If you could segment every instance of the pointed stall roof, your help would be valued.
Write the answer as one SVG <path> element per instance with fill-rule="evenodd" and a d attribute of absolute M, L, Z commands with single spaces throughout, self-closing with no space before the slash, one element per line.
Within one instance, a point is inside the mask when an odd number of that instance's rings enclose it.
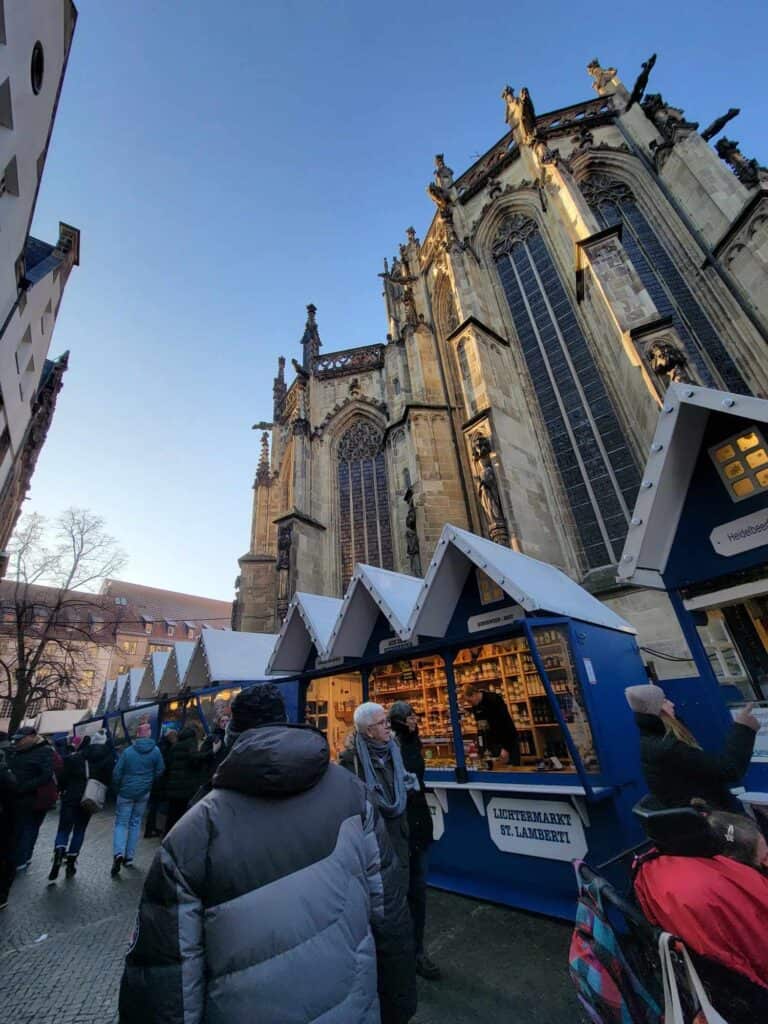
<path fill-rule="evenodd" d="M 346 592 L 341 610 L 331 633 L 327 651 L 327 658 L 346 657 L 361 657 L 367 646 L 380 612 L 386 617 L 395 633 L 402 637 L 421 593 L 423 583 L 419 578 L 363 564 L 358 564 Z"/>
<path fill-rule="evenodd" d="M 724 414 L 761 423 L 768 423 L 768 400 L 684 384 L 671 384 L 666 393 L 618 570 L 619 579 L 632 584 L 663 588 L 662 574 L 666 567 L 710 413 Z"/>
<path fill-rule="evenodd" d="M 112 693 L 115 687 L 115 679 L 105 681 L 103 689 L 96 707 L 95 715 L 103 715 L 108 708 Z"/>
<path fill-rule="evenodd" d="M 176 641 L 166 661 L 156 688 L 156 696 L 163 694 L 171 696 L 177 694 L 182 687 L 184 677 L 195 648 L 199 641 Z"/>
<path fill-rule="evenodd" d="M 107 711 L 116 711 L 121 705 L 122 697 L 128 677 L 128 673 L 124 673 L 117 676 L 115 682 L 115 686 L 111 694 L 107 707 Z"/>
<path fill-rule="evenodd" d="M 332 631 L 343 605 L 342 599 L 296 592 L 290 603 L 267 667 L 267 672 L 299 672 L 303 670 L 313 644 L 319 659 L 327 658 L 327 647 Z"/>
<path fill-rule="evenodd" d="M 170 651 L 153 652 L 150 656 L 141 684 L 138 695 L 139 699 L 152 700 L 159 691 L 158 686 L 167 662 L 171 653 Z"/>
<path fill-rule="evenodd" d="M 125 681 L 120 695 L 118 707 L 121 709 L 129 708 L 136 705 L 142 681 L 146 671 L 146 666 L 130 668 L 124 677 Z"/>
<path fill-rule="evenodd" d="M 268 679 L 267 666 L 273 651 L 277 635 L 212 629 L 202 630 L 182 682 L 183 686 L 193 690 L 201 689 L 221 683 L 254 682 Z"/>
<path fill-rule="evenodd" d="M 625 632 L 636 633 L 634 627 L 555 567 L 448 524 L 444 528 L 415 606 L 406 626 L 400 633 L 401 638 L 410 640 L 417 636 L 443 637 L 446 632 L 472 566 L 479 568 L 528 613 L 538 611 L 559 615 Z"/>

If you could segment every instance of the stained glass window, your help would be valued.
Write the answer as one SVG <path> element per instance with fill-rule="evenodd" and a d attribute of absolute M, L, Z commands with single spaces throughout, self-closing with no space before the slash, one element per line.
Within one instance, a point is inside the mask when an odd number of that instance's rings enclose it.
<path fill-rule="evenodd" d="M 671 317 L 684 348 L 689 364 L 703 385 L 718 387 L 719 383 L 713 375 L 713 368 L 727 390 L 738 393 L 750 393 L 748 388 L 712 323 L 691 291 L 674 261 L 662 244 L 648 221 L 637 205 L 633 192 L 627 184 L 603 174 L 594 174 L 581 184 L 581 189 L 603 228 L 623 224 L 623 244 L 635 268 L 661 315 Z"/>
<path fill-rule="evenodd" d="M 354 421 L 341 438 L 338 447 L 339 538 L 343 587 L 347 586 L 357 562 L 393 569 L 391 531 L 389 513 L 387 476 L 382 431 L 367 419 L 361 418 Z"/>
<path fill-rule="evenodd" d="M 593 568 L 616 563 L 622 550 L 630 514 L 639 485 L 639 471 L 612 402 L 558 272 L 535 221 L 516 214 L 503 221 L 494 244 L 493 253 L 538 402 L 587 566 Z"/>

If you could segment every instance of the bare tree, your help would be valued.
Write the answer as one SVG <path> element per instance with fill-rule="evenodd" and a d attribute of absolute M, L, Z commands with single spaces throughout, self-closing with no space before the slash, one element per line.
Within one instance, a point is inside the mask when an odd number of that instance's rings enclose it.
<path fill-rule="evenodd" d="M 88 509 L 69 508 L 58 517 L 51 528 L 45 518 L 35 513 L 22 517 L 9 545 L 9 578 L 0 585 L 0 698 L 11 702 L 9 731 L 17 729 L 31 707 L 77 705 L 84 695 L 83 677 L 91 664 L 96 649 L 114 644 L 117 612 L 92 591 L 103 578 L 115 575 L 125 563 L 125 556 L 105 529 L 104 520 Z"/>

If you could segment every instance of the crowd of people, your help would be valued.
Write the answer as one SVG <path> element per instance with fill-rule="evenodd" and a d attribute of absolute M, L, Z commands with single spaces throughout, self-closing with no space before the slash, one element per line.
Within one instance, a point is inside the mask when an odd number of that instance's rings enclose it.
<path fill-rule="evenodd" d="M 49 882 L 74 875 L 92 813 L 103 806 L 108 788 L 115 794 L 112 877 L 133 862 L 145 816 L 145 837 L 164 835 L 146 880 L 120 990 L 120 1024 L 198 1020 L 248 1021 L 256 1001 L 268 1020 L 406 1024 L 416 1012 L 416 975 L 438 981 L 441 971 L 425 950 L 428 852 L 433 836 L 417 717 L 411 705 L 399 700 L 388 709 L 369 701 L 355 708 L 353 729 L 336 765 L 324 734 L 309 726 L 290 724 L 279 688 L 268 684 L 243 689 L 207 735 L 196 721 L 166 732 L 156 744 L 149 721 L 139 725 L 131 742 L 117 752 L 106 729 L 73 741 L 63 759 L 48 740 L 26 726 L 0 745 L 0 906 L 6 906 L 13 877 L 29 866 L 44 815 L 60 801 Z M 681 937 L 705 966 L 726 970 L 739 981 L 729 988 L 732 1005 L 768 1015 L 768 944 L 763 923 L 768 912 L 768 843 L 732 792 L 748 768 L 759 723 L 748 707 L 738 712 L 720 753 L 705 753 L 659 685 L 649 684 L 625 691 L 640 733 L 641 763 L 649 793 L 639 808 L 655 846 L 634 865 L 635 896 L 650 922 Z M 465 693 L 469 708 L 513 765 L 520 759 L 515 736 L 502 712 L 477 687 Z"/>

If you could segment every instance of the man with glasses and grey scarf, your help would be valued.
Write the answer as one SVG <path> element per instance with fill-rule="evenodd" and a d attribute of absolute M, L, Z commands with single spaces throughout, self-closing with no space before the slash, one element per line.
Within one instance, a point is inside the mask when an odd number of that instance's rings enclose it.
<path fill-rule="evenodd" d="M 374 701 L 360 704 L 354 714 L 355 729 L 339 759 L 341 765 L 356 773 L 365 784 L 385 823 L 390 840 L 400 866 L 403 889 L 408 893 L 410 886 L 412 853 L 407 812 L 409 794 L 418 791 L 421 786 L 418 775 L 405 769 L 400 746 L 392 733 L 390 717 L 384 707 Z M 416 948 L 416 971 L 424 977 L 435 981 L 441 972 L 421 948 Z"/>

